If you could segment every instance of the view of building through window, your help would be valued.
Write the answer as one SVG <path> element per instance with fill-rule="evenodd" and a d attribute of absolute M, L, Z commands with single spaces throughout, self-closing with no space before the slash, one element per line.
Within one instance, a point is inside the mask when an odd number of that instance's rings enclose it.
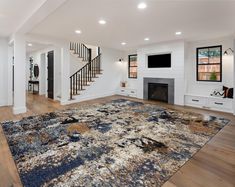
<path fill-rule="evenodd" d="M 209 47 L 197 48 L 197 81 L 221 81 L 222 69 L 222 46 L 211 46 L 213 47 Z"/>
<path fill-rule="evenodd" d="M 128 70 L 129 79 L 130 78 L 137 78 L 137 66 L 138 68 L 137 63 L 137 56 L 136 54 L 134 55 L 129 55 Z"/>

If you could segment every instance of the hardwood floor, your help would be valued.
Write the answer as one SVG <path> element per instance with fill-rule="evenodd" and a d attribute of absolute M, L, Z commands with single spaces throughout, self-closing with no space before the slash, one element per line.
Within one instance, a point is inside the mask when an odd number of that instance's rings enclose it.
<path fill-rule="evenodd" d="M 162 186 L 165 187 L 235 187 L 235 117 L 231 114 L 193 108 L 191 107 L 184 107 L 165 104 L 157 102 L 140 100 L 131 98 L 133 100 L 142 101 L 145 103 L 152 103 L 161 105 L 170 108 L 187 111 L 210 114 L 211 115 L 224 117 L 231 120 L 229 124 L 226 126 L 216 135 L 181 168 Z M 27 107 L 28 109 L 27 113 L 19 115 L 12 115 L 12 107 L 0 107 L 0 121 L 11 120 L 17 120 L 23 117 L 40 114 L 48 112 L 70 108 L 83 105 L 88 105 L 96 103 L 105 103 L 113 99 L 126 98 L 122 96 L 112 96 L 88 101 L 66 106 L 62 106 L 57 102 L 46 98 L 42 96 L 28 94 L 27 101 Z M 0 187 L 21 187 L 22 185 L 20 181 L 16 166 L 12 157 L 5 137 L 0 125 Z"/>

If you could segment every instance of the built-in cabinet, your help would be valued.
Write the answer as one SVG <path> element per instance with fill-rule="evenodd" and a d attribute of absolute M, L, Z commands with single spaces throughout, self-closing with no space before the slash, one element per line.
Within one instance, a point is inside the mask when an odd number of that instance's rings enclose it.
<path fill-rule="evenodd" d="M 137 90 L 136 89 L 126 88 L 121 88 L 118 90 L 118 94 L 120 95 L 132 97 L 137 97 Z"/>
<path fill-rule="evenodd" d="M 185 95 L 185 104 L 186 106 L 190 106 L 202 108 L 213 110 L 221 111 L 224 112 L 228 112 L 232 113 L 233 111 L 233 99 L 225 98 L 214 97 L 208 96 L 201 96 L 193 95 L 187 94 L 189 95 Z"/>

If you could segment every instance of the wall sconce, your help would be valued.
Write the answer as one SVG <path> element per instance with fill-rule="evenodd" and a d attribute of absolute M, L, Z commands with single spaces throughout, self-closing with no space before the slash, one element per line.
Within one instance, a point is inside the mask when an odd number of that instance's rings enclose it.
<path fill-rule="evenodd" d="M 120 57 L 119 62 L 124 62 L 124 60 L 125 59 L 121 58 Z"/>
<path fill-rule="evenodd" d="M 229 50 L 232 54 L 233 53 L 235 52 L 230 48 L 229 48 L 226 50 L 225 51 L 223 54 L 225 55 L 229 55 Z"/>

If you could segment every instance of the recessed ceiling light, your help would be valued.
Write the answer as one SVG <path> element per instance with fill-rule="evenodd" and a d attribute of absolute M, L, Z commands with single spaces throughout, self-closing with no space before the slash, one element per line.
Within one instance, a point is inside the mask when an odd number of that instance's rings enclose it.
<path fill-rule="evenodd" d="M 31 47 L 32 45 L 32 43 L 28 43 L 28 46 Z"/>
<path fill-rule="evenodd" d="M 149 38 L 146 38 L 143 40 L 148 41 L 149 41 Z"/>
<path fill-rule="evenodd" d="M 122 42 L 121 45 L 126 45 L 126 43 L 124 42 Z"/>
<path fill-rule="evenodd" d="M 145 9 L 147 7 L 146 3 L 143 2 L 138 4 L 138 9 Z"/>
<path fill-rule="evenodd" d="M 181 35 L 183 33 L 179 31 L 174 33 L 176 34 L 174 35 Z"/>
<path fill-rule="evenodd" d="M 77 34 L 81 34 L 82 33 L 81 30 L 75 30 L 76 35 Z"/>
<path fill-rule="evenodd" d="M 103 20 L 99 20 L 99 24 L 103 25 L 106 24 L 106 21 L 102 19 Z"/>

